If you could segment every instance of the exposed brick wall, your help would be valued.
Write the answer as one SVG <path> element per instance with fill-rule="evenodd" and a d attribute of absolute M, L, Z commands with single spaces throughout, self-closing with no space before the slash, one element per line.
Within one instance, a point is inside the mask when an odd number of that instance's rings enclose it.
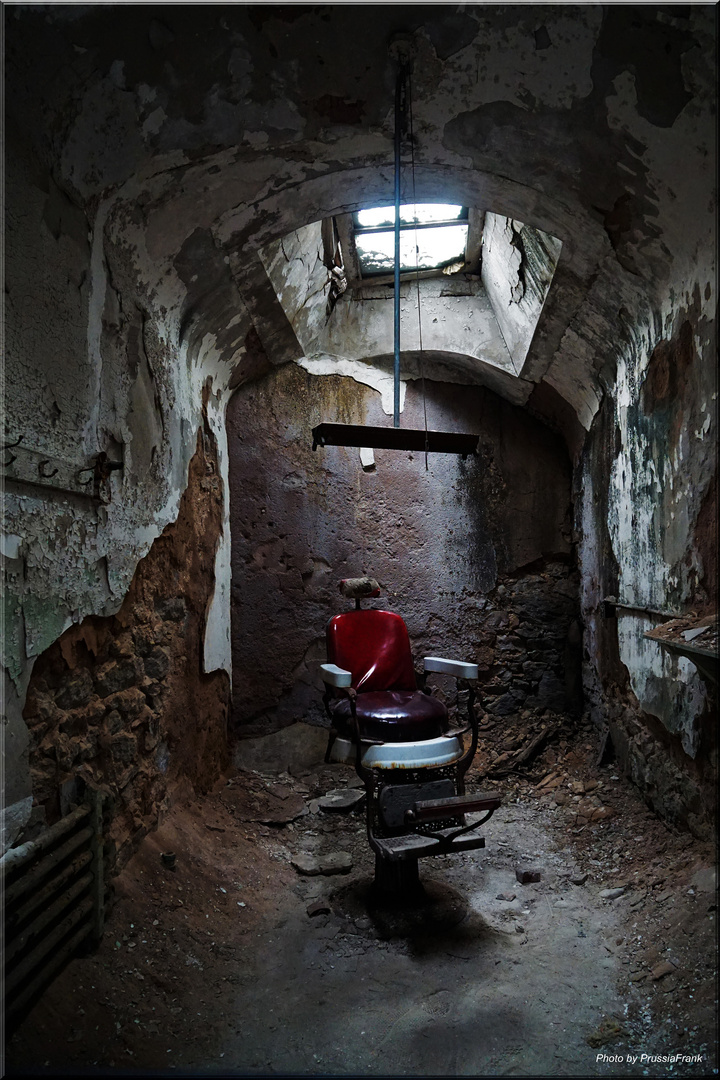
<path fill-rule="evenodd" d="M 35 663 L 24 712 L 31 736 L 30 759 L 34 801 L 33 821 L 53 822 L 79 793 L 84 780 L 100 786 L 110 797 L 110 858 L 118 869 L 152 828 L 180 785 L 189 783 L 199 791 L 207 791 L 228 761 L 226 737 L 230 682 L 225 672 L 202 673 L 204 618 L 213 589 L 215 552 L 221 527 L 222 491 L 213 436 L 200 430 L 177 520 L 167 527 L 138 566 L 126 599 L 114 617 L 91 617 L 66 631 Z"/>
<path fill-rule="evenodd" d="M 668 733 L 656 718 L 644 712 L 632 693 L 625 699 L 615 690 L 606 697 L 605 706 L 611 753 L 615 755 L 619 767 L 639 788 L 649 805 L 663 817 L 688 830 L 700 839 L 713 839 L 717 833 L 717 709 L 709 710 L 703 718 L 700 751 L 694 761 L 682 751 L 678 738 Z"/>

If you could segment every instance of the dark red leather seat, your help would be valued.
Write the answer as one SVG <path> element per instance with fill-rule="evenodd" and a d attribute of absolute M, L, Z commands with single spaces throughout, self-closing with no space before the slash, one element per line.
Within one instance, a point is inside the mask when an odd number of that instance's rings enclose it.
<path fill-rule="evenodd" d="M 356 712 L 361 736 L 391 742 L 422 741 L 440 736 L 448 725 L 446 708 L 440 701 L 418 690 L 407 629 L 401 617 L 394 613 L 372 609 L 358 609 L 332 617 L 326 631 L 328 661 L 352 673 L 352 687 L 357 691 Z M 350 702 L 346 697 L 329 704 L 335 725 L 341 733 L 347 732 L 351 717 Z"/>

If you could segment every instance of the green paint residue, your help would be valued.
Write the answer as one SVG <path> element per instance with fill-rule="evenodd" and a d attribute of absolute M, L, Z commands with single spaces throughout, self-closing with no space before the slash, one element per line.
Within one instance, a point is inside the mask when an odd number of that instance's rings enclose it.
<path fill-rule="evenodd" d="M 28 593 L 23 599 L 22 605 L 25 618 L 25 639 L 27 643 L 29 655 L 39 655 L 59 638 L 65 628 L 68 615 L 67 609 L 59 604 L 57 598 L 41 598 L 32 593 Z"/>

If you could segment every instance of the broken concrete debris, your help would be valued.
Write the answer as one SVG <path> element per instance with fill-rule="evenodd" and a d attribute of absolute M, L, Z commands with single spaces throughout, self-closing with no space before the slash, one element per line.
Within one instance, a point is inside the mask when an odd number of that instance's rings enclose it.
<path fill-rule="evenodd" d="M 349 872 L 353 864 L 352 854 L 345 852 L 333 852 L 317 856 L 306 853 L 299 853 L 292 856 L 291 863 L 298 872 L 306 876 L 329 875 Z"/>
<path fill-rule="evenodd" d="M 666 960 L 659 963 L 653 967 L 650 973 L 652 980 L 656 981 L 661 979 L 668 975 L 673 974 L 676 970 L 675 965 L 669 961 Z"/>
<path fill-rule="evenodd" d="M 600 892 L 600 898 L 608 900 L 613 900 L 618 898 L 625 894 L 627 887 L 625 884 L 614 888 L 605 889 Z"/>
<path fill-rule="evenodd" d="M 361 805 L 365 798 L 365 790 L 354 789 L 333 789 L 317 800 L 317 804 L 320 809 L 329 812 L 348 813 Z"/>

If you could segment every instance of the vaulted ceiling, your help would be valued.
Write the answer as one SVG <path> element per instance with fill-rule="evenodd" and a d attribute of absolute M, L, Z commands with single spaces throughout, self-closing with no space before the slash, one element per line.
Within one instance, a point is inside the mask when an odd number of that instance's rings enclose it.
<path fill-rule="evenodd" d="M 714 257 L 714 9 L 710 6 L 542 5 L 326 5 L 48 6 L 8 8 L 8 121 L 10 145 L 24 147 L 31 160 L 49 165 L 61 199 L 102 229 L 117 288 L 127 279 L 184 344 L 212 350 L 215 361 L 233 366 L 235 386 L 258 371 L 258 351 L 275 364 L 307 354 L 268 276 L 268 245 L 323 219 L 391 201 L 394 69 L 387 47 L 394 32 L 410 34 L 416 51 L 413 79 L 417 200 L 461 203 L 505 222 L 519 222 L 557 238 L 562 247 L 543 310 L 520 371 L 504 382 L 490 371 L 486 379 L 497 389 L 588 428 L 612 372 L 616 350 L 662 314 L 665 296 L 709 271 Z M 449 345 L 456 371 L 483 382 L 483 338 Z M 448 371 L 448 358 L 434 341 L 438 371 Z M 249 313 L 255 330 L 251 343 L 239 312 Z M 352 357 L 363 359 L 363 341 L 357 340 Z"/>

